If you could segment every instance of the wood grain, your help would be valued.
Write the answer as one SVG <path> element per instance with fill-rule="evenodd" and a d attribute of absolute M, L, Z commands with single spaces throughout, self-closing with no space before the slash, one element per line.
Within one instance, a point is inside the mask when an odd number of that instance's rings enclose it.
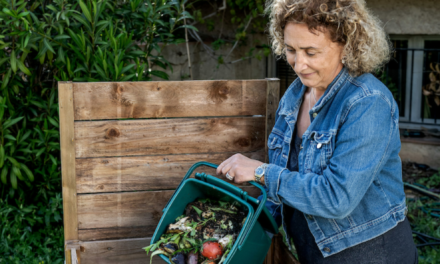
<path fill-rule="evenodd" d="M 152 236 L 159 221 L 162 215 L 162 210 L 175 191 L 172 190 L 166 191 L 151 191 L 115 193 L 105 194 L 86 194 L 78 196 L 78 215 L 80 240 L 115 239 L 119 238 L 136 237 Z M 253 197 L 257 197 L 260 193 L 259 189 L 252 186 L 244 186 L 241 188 Z"/>
<path fill-rule="evenodd" d="M 110 192 L 133 191 L 152 190 L 175 189 L 191 166 L 198 161 L 204 161 L 219 164 L 234 154 L 232 153 L 222 153 L 218 154 L 202 154 L 172 155 L 124 157 L 112 158 L 98 158 L 76 159 L 76 184 L 78 193 L 89 193 Z M 264 161 L 264 151 L 260 150 L 255 152 L 243 153 L 243 155 L 256 160 Z M 195 171 L 202 172 L 215 176 L 215 169 L 203 166 Z"/>
<path fill-rule="evenodd" d="M 59 82 L 58 86 L 59 100 L 60 128 L 61 167 L 62 169 L 62 185 L 63 205 L 64 237 L 65 241 L 74 240 L 78 240 L 77 198 L 76 196 L 75 163 L 75 152 L 74 129 L 73 95 L 72 83 L 68 82 Z"/>
<path fill-rule="evenodd" d="M 265 115 L 266 80 L 223 81 L 188 81 L 182 82 L 178 81 L 162 82 L 109 82 L 87 83 L 74 83 L 75 120 L 106 119 L 135 118 L 180 117 L 219 116 L 254 115 Z"/>
<path fill-rule="evenodd" d="M 268 153 L 267 145 L 267 141 L 270 134 L 275 124 L 276 112 L 279 104 L 280 96 L 280 80 L 276 78 L 267 78 L 267 85 L 266 108 L 266 113 L 265 115 L 266 119 L 265 142 L 265 151 L 266 155 L 265 162 L 269 162 L 267 153 Z"/>
<path fill-rule="evenodd" d="M 145 264 L 150 262 L 150 258 L 142 248 L 150 245 L 151 238 L 138 238 L 134 239 L 111 240 L 105 241 L 82 242 L 81 247 L 84 251 L 81 255 L 82 264 Z M 157 256 L 154 256 L 152 264 L 164 264 L 165 262 Z"/>
<path fill-rule="evenodd" d="M 273 236 L 272 242 L 274 251 L 272 255 L 273 257 L 273 264 L 283 263 L 284 264 L 300 264 L 300 263 L 293 255 L 285 244 L 284 245 L 283 236 L 280 234 Z"/>
<path fill-rule="evenodd" d="M 249 152 L 258 150 L 263 148 L 265 132 L 265 117 L 242 117 L 240 118 L 182 118 L 178 119 L 107 121 L 75 122 L 76 158 L 147 155 L 180 154 L 205 153 L 238 152 Z"/>

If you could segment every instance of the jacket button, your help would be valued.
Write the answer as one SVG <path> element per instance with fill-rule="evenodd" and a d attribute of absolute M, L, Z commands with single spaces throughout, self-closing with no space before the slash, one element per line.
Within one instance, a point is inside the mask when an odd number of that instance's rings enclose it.
<path fill-rule="evenodd" d="M 330 248 L 326 247 L 324 249 L 325 252 L 330 253 L 331 252 Z"/>
<path fill-rule="evenodd" d="M 307 215 L 307 218 L 311 220 L 313 220 L 313 216 L 309 215 Z"/>
<path fill-rule="evenodd" d="M 316 118 L 318 114 L 317 113 L 313 113 L 313 118 Z"/>
<path fill-rule="evenodd" d="M 319 150 L 322 146 L 322 144 L 320 143 L 319 144 L 318 142 L 317 147 Z"/>

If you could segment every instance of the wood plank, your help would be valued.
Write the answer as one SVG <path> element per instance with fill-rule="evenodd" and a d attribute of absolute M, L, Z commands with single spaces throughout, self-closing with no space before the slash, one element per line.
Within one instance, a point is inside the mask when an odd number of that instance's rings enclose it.
<path fill-rule="evenodd" d="M 263 148 L 265 132 L 265 117 L 241 117 L 239 118 L 195 118 L 163 119 L 112 121 L 75 122 L 76 158 L 97 157 L 176 154 L 239 152 L 249 152 L 258 150 Z"/>
<path fill-rule="evenodd" d="M 77 208 L 75 164 L 75 152 L 74 129 L 73 95 L 72 83 L 68 82 L 59 82 L 58 86 L 59 100 L 60 128 L 61 165 L 62 173 L 62 185 L 63 205 L 64 237 L 65 241 L 74 240 L 78 240 L 78 229 Z"/>
<path fill-rule="evenodd" d="M 273 252 L 273 261 L 272 263 L 295 264 L 300 264 L 300 263 L 293 255 L 285 244 L 284 243 L 282 234 L 278 234 L 273 237 L 272 242 L 274 251 Z"/>
<path fill-rule="evenodd" d="M 86 194 L 78 196 L 78 210 L 79 232 L 80 240 L 98 240 L 134 237 L 152 236 L 159 221 L 162 215 L 162 210 L 174 192 L 172 189 L 167 191 L 151 191 L 102 194 Z M 258 197 L 260 190 L 252 186 L 243 186 L 242 189 L 247 192 L 253 197 Z"/>
<path fill-rule="evenodd" d="M 267 153 L 268 153 L 267 145 L 267 141 L 270 134 L 275 124 L 276 112 L 279 104 L 280 98 L 280 80 L 276 78 L 268 78 L 267 81 L 266 112 L 265 117 L 266 115 L 266 119 L 265 142 L 265 151 L 266 155 L 265 162 L 269 162 Z"/>
<path fill-rule="evenodd" d="M 150 82 L 107 82 L 85 83 L 74 83 L 75 120 L 137 118 L 178 117 L 221 116 L 250 115 L 265 115 L 266 82 L 262 80 L 225 81 L 188 81 L 182 82 L 178 81 Z"/>
<path fill-rule="evenodd" d="M 175 189 L 191 166 L 196 162 L 203 161 L 219 164 L 235 153 L 220 153 L 218 154 L 204 154 L 145 156 L 110 158 L 98 158 L 76 159 L 76 174 L 77 172 L 76 184 L 78 193 L 90 193 L 131 191 L 154 190 Z M 260 150 L 255 152 L 243 153 L 243 155 L 256 160 L 264 161 L 264 151 Z M 215 176 L 215 169 L 204 166 L 197 169 L 197 172 L 203 172 Z"/>
<path fill-rule="evenodd" d="M 98 241 L 88 242 L 81 242 L 81 248 L 85 251 L 81 253 L 81 258 L 82 264 L 144 264 L 150 262 L 150 258 L 142 248 L 150 245 L 151 238 L 146 238 L 127 239 L 119 240 Z M 154 256 L 152 264 L 161 264 L 166 263 L 159 256 Z"/>

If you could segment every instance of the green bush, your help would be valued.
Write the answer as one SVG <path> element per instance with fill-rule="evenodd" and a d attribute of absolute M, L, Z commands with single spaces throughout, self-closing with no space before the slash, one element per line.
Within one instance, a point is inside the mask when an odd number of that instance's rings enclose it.
<path fill-rule="evenodd" d="M 30 1 L 0 0 L 0 189 L 0 263 L 61 263 L 63 259 L 63 241 L 59 135 L 57 81 L 149 81 L 154 75 L 167 80 L 166 71 L 150 70 L 154 66 L 169 70 L 170 64 L 160 55 L 163 45 L 182 42 L 179 36 L 184 18 L 192 18 L 182 7 L 187 2 L 156 0 L 106 1 L 40 0 Z"/>

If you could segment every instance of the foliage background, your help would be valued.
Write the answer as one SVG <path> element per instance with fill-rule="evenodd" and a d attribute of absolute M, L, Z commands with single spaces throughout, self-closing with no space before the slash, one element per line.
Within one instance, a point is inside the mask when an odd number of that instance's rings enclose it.
<path fill-rule="evenodd" d="M 63 241 L 59 135 L 57 81 L 149 81 L 154 75 L 167 80 L 166 69 L 170 69 L 170 64 L 160 55 L 164 45 L 182 42 L 183 19 L 193 17 L 182 9 L 186 1 L 140 0 L 124 1 L 110 0 L 106 1 L 44 0 L 28 1 L 0 0 L 0 198 L 0 263 L 63 263 Z M 162 70 L 151 70 L 153 64 Z"/>
<path fill-rule="evenodd" d="M 168 80 L 168 73 L 173 70 L 170 64 L 161 54 L 166 45 L 185 42 L 184 27 L 197 35 L 197 29 L 190 24 L 213 24 L 197 7 L 198 2 L 212 3 L 214 1 L 186 0 L 37 0 L 32 1 L 16 0 L 0 0 L 0 222 L 0 263 L 64 263 L 63 242 L 62 209 L 57 81 L 148 81 L 155 77 Z M 233 23 L 237 24 L 235 38 L 223 41 L 221 34 L 212 47 L 216 49 L 228 42 L 234 43 L 233 47 L 246 44 L 246 29 L 262 27 L 265 20 L 261 18 L 263 0 L 227 0 L 227 7 L 222 14 L 229 11 Z M 249 56 L 262 56 L 253 52 L 253 48 L 249 47 Z M 182 25 L 186 18 L 189 25 Z M 215 15 L 220 15 L 219 11 L 214 9 Z M 222 64 L 221 56 L 216 59 Z"/>

